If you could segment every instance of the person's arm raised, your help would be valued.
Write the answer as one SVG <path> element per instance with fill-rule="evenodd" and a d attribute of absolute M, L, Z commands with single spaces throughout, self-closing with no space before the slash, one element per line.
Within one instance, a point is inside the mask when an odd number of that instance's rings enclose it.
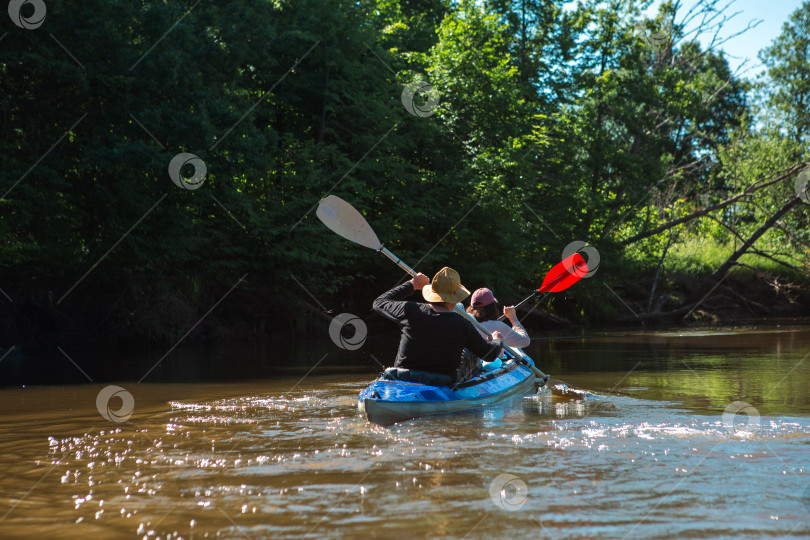
<path fill-rule="evenodd" d="M 430 279 L 425 275 L 421 273 L 417 273 L 409 282 L 413 285 L 414 291 L 421 291 L 423 287 L 430 283 Z"/>
<path fill-rule="evenodd" d="M 404 300 L 411 296 L 418 285 L 420 290 L 425 285 L 429 283 L 429 279 L 423 274 L 417 274 L 414 278 L 380 295 L 373 303 L 373 309 L 382 315 L 397 322 L 405 317 L 405 304 Z"/>
<path fill-rule="evenodd" d="M 516 310 L 514 306 L 506 306 L 504 309 L 504 316 L 509 320 L 512 325 L 512 328 L 505 328 L 503 332 L 503 340 L 509 347 L 526 347 L 530 345 L 531 340 L 528 334 L 519 321 L 516 314 Z"/>

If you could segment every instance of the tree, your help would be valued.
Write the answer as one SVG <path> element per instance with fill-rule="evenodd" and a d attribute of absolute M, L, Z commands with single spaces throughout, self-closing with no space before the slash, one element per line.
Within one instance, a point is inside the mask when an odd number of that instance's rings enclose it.
<path fill-rule="evenodd" d="M 783 122 L 787 135 L 806 150 L 810 139 L 810 118 L 807 113 L 810 106 L 810 1 L 805 0 L 783 25 L 782 32 L 771 45 L 761 51 L 760 58 L 766 67 L 766 80 L 762 82 L 771 88 L 767 101 L 769 107 L 778 114 Z M 794 159 L 798 159 L 801 155 L 793 155 Z"/>

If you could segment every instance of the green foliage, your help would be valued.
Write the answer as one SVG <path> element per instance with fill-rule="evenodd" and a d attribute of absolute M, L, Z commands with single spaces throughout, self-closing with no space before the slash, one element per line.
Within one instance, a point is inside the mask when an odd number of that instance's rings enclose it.
<path fill-rule="evenodd" d="M 172 339 L 194 314 L 202 314 L 244 274 L 258 311 L 245 316 L 285 318 L 311 300 L 292 275 L 330 308 L 365 312 L 374 296 L 402 276 L 389 262 L 332 235 L 314 216 L 313 206 L 328 192 L 345 198 L 362 211 L 389 249 L 428 274 L 447 264 L 459 269 L 468 287 L 490 286 L 504 299 L 518 299 L 535 286 L 572 240 L 590 241 L 603 255 L 598 280 L 620 280 L 623 268 L 652 273 L 669 246 L 680 260 L 694 238 L 709 236 L 724 245 L 735 242 L 723 223 L 747 235 L 791 193 L 787 181 L 710 219 L 622 248 L 620 241 L 724 198 L 806 154 L 804 102 L 807 61 L 793 52 L 807 38 L 807 2 L 792 18 L 780 39 L 764 53 L 772 86 L 758 88 L 769 110 L 779 111 L 779 124 L 771 123 L 746 101 L 746 85 L 732 74 L 722 53 L 704 51 L 675 25 L 663 44 L 641 39 L 639 23 L 647 2 L 537 0 L 469 2 L 438 0 L 319 0 L 218 3 L 50 1 L 44 27 L 25 31 L 4 18 L 0 65 L 3 169 L 0 184 L 0 267 L 4 290 L 68 318 L 79 312 L 116 334 L 123 325 L 153 339 Z M 765 246 L 795 260 L 809 240 L 805 208 L 785 218 L 784 230 L 764 237 Z M 170 160 L 182 151 L 203 159 L 209 172 L 201 188 L 190 192 L 174 185 L 166 172 Z M 436 109 L 421 117 L 402 107 L 403 87 L 418 80 L 431 84 L 440 98 Z M 587 307 L 606 292 L 593 281 L 566 313 L 609 318 L 610 312 Z M 676 16 L 674 3 L 666 1 L 644 31 L 665 29 Z M 62 305 L 56 302 L 89 269 L 87 277 Z M 161 319 L 183 320 L 160 331 Z M 425 107 L 425 94 L 417 94 L 413 101 Z"/>
<path fill-rule="evenodd" d="M 807 145 L 810 140 L 810 119 L 807 114 L 807 110 L 810 105 L 810 64 L 808 64 L 808 50 L 810 50 L 810 2 L 805 0 L 784 24 L 781 35 L 770 45 L 760 52 L 760 57 L 767 68 L 767 79 L 761 84 L 767 84 L 770 89 L 768 93 L 767 102 L 771 110 L 781 122 L 781 132 L 797 143 Z M 793 154 L 793 159 L 798 159 L 801 154 Z"/>

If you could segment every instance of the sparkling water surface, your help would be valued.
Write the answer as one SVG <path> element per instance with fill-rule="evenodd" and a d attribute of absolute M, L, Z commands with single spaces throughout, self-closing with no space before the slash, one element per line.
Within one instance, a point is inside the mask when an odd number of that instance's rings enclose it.
<path fill-rule="evenodd" d="M 531 354 L 555 368 L 547 389 L 471 412 L 409 421 L 386 428 L 367 423 L 357 412 L 356 398 L 373 374 L 342 374 L 299 376 L 229 384 L 121 384 L 134 396 L 135 410 L 124 423 L 105 420 L 95 406 L 101 385 L 0 390 L 0 536 L 11 538 L 429 538 L 798 538 L 810 536 L 810 329 L 804 327 L 653 332 L 618 332 L 536 339 Z"/>

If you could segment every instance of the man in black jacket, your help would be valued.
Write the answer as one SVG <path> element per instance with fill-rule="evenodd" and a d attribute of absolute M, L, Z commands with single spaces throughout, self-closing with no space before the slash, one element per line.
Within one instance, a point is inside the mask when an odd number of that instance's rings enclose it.
<path fill-rule="evenodd" d="M 409 281 L 383 294 L 374 301 L 373 306 L 377 312 L 399 324 L 401 331 L 401 339 L 394 367 L 446 375 L 459 382 L 458 371 L 464 347 L 475 355 L 487 361 L 496 359 L 501 354 L 502 344 L 498 339 L 488 342 L 482 338 L 468 318 L 452 311 L 456 304 L 469 296 L 469 291 L 461 285 L 459 274 L 453 269 L 446 267 L 437 273 L 431 282 L 424 274 L 419 273 Z M 427 304 L 404 300 L 420 289 Z"/>

